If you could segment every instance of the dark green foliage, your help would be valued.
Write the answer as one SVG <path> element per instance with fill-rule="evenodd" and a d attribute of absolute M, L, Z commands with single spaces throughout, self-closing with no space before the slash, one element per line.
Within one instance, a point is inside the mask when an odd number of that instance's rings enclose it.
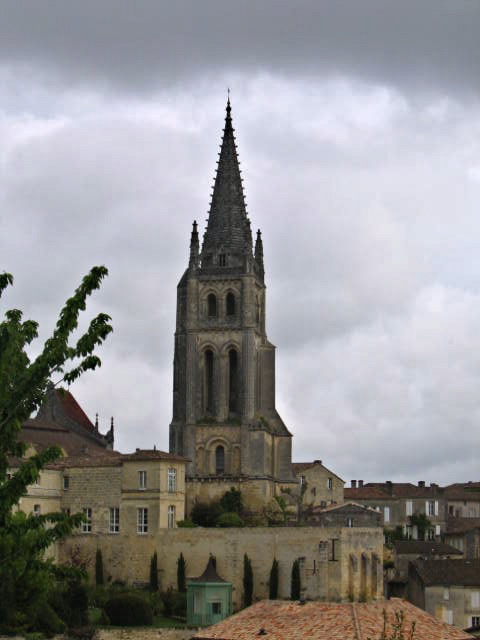
<path fill-rule="evenodd" d="M 182 593 L 186 592 L 186 562 L 182 552 L 177 559 L 177 590 Z"/>
<path fill-rule="evenodd" d="M 163 604 L 163 613 L 165 617 L 172 617 L 172 616 L 184 618 L 186 615 L 186 592 L 175 591 L 171 586 L 164 592 L 162 592 L 161 596 Z"/>
<path fill-rule="evenodd" d="M 404 532 L 402 526 L 398 525 L 393 529 L 384 528 L 384 534 L 385 544 L 389 547 L 393 547 L 396 540 L 403 540 L 408 539 Z"/>
<path fill-rule="evenodd" d="M 81 523 L 82 515 L 68 516 L 64 514 L 46 514 L 35 517 L 14 509 L 30 484 L 34 483 L 43 467 L 61 455 L 59 447 L 51 447 L 25 460 L 9 480 L 6 475 L 10 458 L 22 459 L 27 445 L 16 440 L 22 424 L 40 407 L 51 379 L 69 384 L 86 371 L 100 366 L 100 360 L 94 353 L 96 347 L 101 344 L 112 330 L 108 315 L 100 314 L 92 320 L 84 334 L 72 341 L 72 335 L 77 331 L 80 312 L 85 310 L 87 297 L 99 287 L 107 272 L 106 267 L 94 267 L 62 309 L 52 335 L 31 362 L 27 352 L 38 334 L 37 322 L 22 319 L 22 312 L 16 309 L 6 311 L 0 327 L 0 630 L 25 631 L 34 629 L 41 609 L 47 610 L 46 599 L 55 582 L 55 573 L 52 563 L 43 559 L 43 553 L 51 544 L 67 535 Z M 2 273 L 0 277 L 0 296 L 13 281 L 12 275 Z"/>
<path fill-rule="evenodd" d="M 114 595 L 105 603 L 105 611 L 112 625 L 123 626 L 130 626 L 151 625 L 153 620 L 152 610 L 149 602 L 141 596 L 129 593 Z"/>
<path fill-rule="evenodd" d="M 240 491 L 232 487 L 229 491 L 225 492 L 220 501 L 220 506 L 223 513 L 232 513 L 241 514 L 243 510 L 242 496 Z"/>
<path fill-rule="evenodd" d="M 95 564 L 95 584 L 98 586 L 104 586 L 103 560 L 101 549 L 97 549 L 96 553 Z"/>
<path fill-rule="evenodd" d="M 253 572 L 251 562 L 247 554 L 245 554 L 244 557 L 243 587 L 244 591 L 244 606 L 247 607 L 252 604 L 253 590 Z"/>
<path fill-rule="evenodd" d="M 410 516 L 410 520 L 412 525 L 417 527 L 418 535 L 418 540 L 425 540 L 426 533 L 433 525 L 425 513 L 414 514 L 414 515 Z"/>
<path fill-rule="evenodd" d="M 45 634 L 49 638 L 59 634 L 64 633 L 66 629 L 66 625 L 52 608 L 46 602 L 42 607 L 37 610 L 35 620 L 34 627 Z"/>
<path fill-rule="evenodd" d="M 293 562 L 291 574 L 291 600 L 300 600 L 301 584 L 300 572 L 300 568 L 298 559 Z"/>
<path fill-rule="evenodd" d="M 198 526 L 207 527 L 215 527 L 217 519 L 221 514 L 221 508 L 219 502 L 215 501 L 214 502 L 208 503 L 196 502 L 190 514 L 192 522 Z"/>
<path fill-rule="evenodd" d="M 269 584 L 269 599 L 275 600 L 278 596 L 279 574 L 279 565 L 278 561 L 274 558 L 271 569 L 270 573 Z"/>
<path fill-rule="evenodd" d="M 60 618 L 70 627 L 77 627 L 85 625 L 88 621 L 88 608 L 89 602 L 87 585 L 77 576 L 71 576 L 57 582 L 56 587 L 49 593 L 49 603 Z"/>
<path fill-rule="evenodd" d="M 244 527 L 244 522 L 241 517 L 237 513 L 233 512 L 225 512 L 218 517 L 216 523 L 218 527 Z"/>
<path fill-rule="evenodd" d="M 151 558 L 150 565 L 150 575 L 149 582 L 150 590 L 154 592 L 158 591 L 159 586 L 158 583 L 158 561 L 157 552 L 155 551 Z"/>
<path fill-rule="evenodd" d="M 183 520 L 177 521 L 177 527 L 182 528 L 193 528 L 197 526 L 191 519 L 185 519 Z"/>

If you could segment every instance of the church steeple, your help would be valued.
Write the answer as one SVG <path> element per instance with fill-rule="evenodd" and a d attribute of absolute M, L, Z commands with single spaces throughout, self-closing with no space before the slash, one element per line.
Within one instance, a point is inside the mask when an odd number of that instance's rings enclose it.
<path fill-rule="evenodd" d="M 245 257 L 252 257 L 252 238 L 250 222 L 247 216 L 245 201 L 232 121 L 230 99 L 227 100 L 225 125 L 209 213 L 208 222 L 203 240 L 202 253 L 202 269 L 217 266 L 240 267 L 245 268 Z"/>

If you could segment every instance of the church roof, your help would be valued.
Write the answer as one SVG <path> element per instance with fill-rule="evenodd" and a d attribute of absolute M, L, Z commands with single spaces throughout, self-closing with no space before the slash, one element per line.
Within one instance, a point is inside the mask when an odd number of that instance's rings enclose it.
<path fill-rule="evenodd" d="M 243 255 L 252 253 L 252 237 L 249 219 L 247 215 L 241 175 L 239 165 L 232 122 L 230 100 L 228 100 L 226 110 L 225 127 L 223 131 L 223 136 L 207 225 L 203 240 L 202 255 L 219 253 Z"/>

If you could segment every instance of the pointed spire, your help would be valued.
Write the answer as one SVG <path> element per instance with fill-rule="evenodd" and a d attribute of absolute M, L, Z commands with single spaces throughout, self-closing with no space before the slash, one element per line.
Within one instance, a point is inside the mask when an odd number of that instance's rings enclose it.
<path fill-rule="evenodd" d="M 199 260 L 199 240 L 197 224 L 196 220 L 194 220 L 191 234 L 190 249 L 190 254 L 189 267 L 195 270 L 198 266 Z"/>
<path fill-rule="evenodd" d="M 263 247 L 263 243 L 260 229 L 258 229 L 257 234 L 255 246 L 255 260 L 258 270 L 258 271 L 263 279 L 264 273 L 264 262 Z"/>
<path fill-rule="evenodd" d="M 232 123 L 230 99 L 228 95 L 226 111 L 225 125 L 209 213 L 207 228 L 204 236 L 202 250 L 202 265 L 207 264 L 228 266 L 244 263 L 237 258 L 252 254 L 252 239 L 250 227 L 248 221 L 233 128 Z M 224 262 L 225 258 L 218 257 L 227 255 L 231 257 L 229 262 Z"/>
<path fill-rule="evenodd" d="M 98 413 L 96 413 L 95 422 L 95 430 L 98 434 L 99 427 L 98 418 Z"/>

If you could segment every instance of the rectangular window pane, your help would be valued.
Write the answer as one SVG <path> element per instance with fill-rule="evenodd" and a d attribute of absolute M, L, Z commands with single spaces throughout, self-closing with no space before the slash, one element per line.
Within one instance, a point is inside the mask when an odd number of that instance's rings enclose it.
<path fill-rule="evenodd" d="M 110 508 L 109 527 L 109 532 L 112 533 L 119 533 L 119 508 L 117 507 L 112 507 L 114 508 Z"/>
<path fill-rule="evenodd" d="M 85 518 L 83 522 L 82 523 L 82 532 L 86 533 L 90 533 L 92 530 L 92 509 L 90 508 L 85 508 L 84 507 L 83 512 Z"/>
<path fill-rule="evenodd" d="M 148 533 L 148 508 L 137 508 L 137 533 L 142 534 Z"/>
<path fill-rule="evenodd" d="M 175 506 L 169 506 L 168 509 L 168 528 L 174 528 L 175 526 Z"/>
<path fill-rule="evenodd" d="M 145 471 L 139 471 L 139 488 L 142 489 L 146 489 L 147 485 L 147 472 Z"/>
<path fill-rule="evenodd" d="M 176 492 L 177 488 L 176 487 L 176 469 L 172 468 L 168 468 L 168 491 L 171 492 Z"/>

